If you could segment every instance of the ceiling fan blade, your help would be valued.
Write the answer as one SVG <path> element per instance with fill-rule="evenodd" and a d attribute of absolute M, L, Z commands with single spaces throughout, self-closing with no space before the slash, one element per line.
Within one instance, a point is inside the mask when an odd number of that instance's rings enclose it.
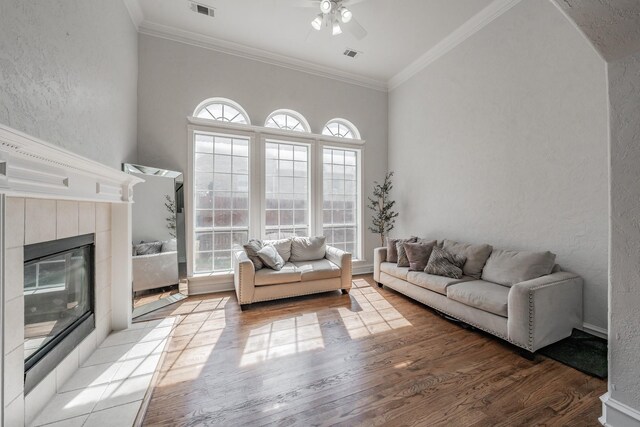
<path fill-rule="evenodd" d="M 345 30 L 352 34 L 356 39 L 361 40 L 369 33 L 366 30 L 356 19 L 352 17 L 352 18 L 347 24 L 343 23 L 342 26 Z"/>
<path fill-rule="evenodd" d="M 343 0 L 343 2 L 342 3 L 347 6 L 350 6 L 356 4 L 361 3 L 367 0 Z"/>

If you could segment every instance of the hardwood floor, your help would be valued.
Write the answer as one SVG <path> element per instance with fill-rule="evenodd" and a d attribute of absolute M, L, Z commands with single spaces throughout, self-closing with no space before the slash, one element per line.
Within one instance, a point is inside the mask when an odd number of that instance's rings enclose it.
<path fill-rule="evenodd" d="M 164 299 L 172 295 L 179 293 L 178 285 L 173 285 L 175 286 L 171 286 L 153 290 L 139 292 L 133 299 L 133 304 L 134 308 L 140 307 L 145 305 L 149 303 Z"/>
<path fill-rule="evenodd" d="M 598 397 L 606 392 L 606 381 L 594 378 L 539 355 L 532 362 L 519 356 L 513 347 L 491 336 L 464 328 L 439 316 L 431 310 L 387 288 L 378 289 L 369 275 L 354 277 L 354 287 L 349 296 L 336 292 L 254 305 L 242 313 L 232 292 L 191 298 L 148 315 L 140 320 L 179 315 L 180 321 L 169 341 L 158 381 L 152 393 L 144 423 L 149 426 L 330 425 L 407 425 L 502 426 L 553 425 L 597 426 L 601 408 Z"/>

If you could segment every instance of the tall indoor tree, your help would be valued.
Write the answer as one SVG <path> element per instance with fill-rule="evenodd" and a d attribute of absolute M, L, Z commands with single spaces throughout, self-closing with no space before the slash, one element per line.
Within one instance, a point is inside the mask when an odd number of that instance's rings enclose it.
<path fill-rule="evenodd" d="M 394 227 L 395 219 L 399 214 L 393 210 L 395 203 L 390 197 L 390 193 L 393 187 L 391 179 L 394 173 L 391 171 L 386 174 L 382 184 L 374 181 L 373 195 L 368 197 L 369 203 L 368 208 L 373 211 L 372 218 L 372 225 L 369 226 L 369 230 L 376 234 L 380 234 L 381 241 L 381 245 L 384 246 L 384 238 Z"/>

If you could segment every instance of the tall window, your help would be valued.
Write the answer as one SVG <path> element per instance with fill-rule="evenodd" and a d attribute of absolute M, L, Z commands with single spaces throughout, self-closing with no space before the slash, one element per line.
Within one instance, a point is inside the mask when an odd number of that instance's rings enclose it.
<path fill-rule="evenodd" d="M 249 140 L 245 138 L 196 133 L 194 167 L 195 176 L 194 261 L 195 273 L 230 270 L 231 266 L 231 250 L 234 245 L 247 243 L 249 233 Z"/>
<path fill-rule="evenodd" d="M 265 142 L 265 194 L 266 198 L 265 225 L 265 234 L 268 239 L 277 239 L 295 235 L 304 236 L 309 235 L 309 146 L 305 145 L 269 141 Z"/>
<path fill-rule="evenodd" d="M 202 102 L 196 109 L 194 113 L 195 117 L 219 121 L 231 123 L 246 124 L 250 124 L 248 115 L 240 105 L 230 100 L 223 98 L 212 98 Z"/>
<path fill-rule="evenodd" d="M 265 123 L 265 127 L 309 133 L 310 129 L 309 125 L 305 118 L 300 114 L 291 110 L 277 110 L 269 115 Z"/>
<path fill-rule="evenodd" d="M 355 257 L 359 255 L 359 241 L 358 218 L 359 214 L 358 157 L 358 152 L 354 150 L 333 148 L 323 148 L 323 232 L 327 239 L 327 244 L 352 253 Z"/>
<path fill-rule="evenodd" d="M 350 139 L 360 139 L 360 135 L 358 130 L 352 123 L 345 119 L 337 118 L 329 121 L 325 126 L 321 134 L 336 137 Z"/>

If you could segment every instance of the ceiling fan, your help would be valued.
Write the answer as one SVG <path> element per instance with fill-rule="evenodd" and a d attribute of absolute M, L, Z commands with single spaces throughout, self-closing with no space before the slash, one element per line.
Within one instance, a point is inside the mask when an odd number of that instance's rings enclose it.
<path fill-rule="evenodd" d="M 350 33 L 359 40 L 365 37 L 367 33 L 363 26 L 358 23 L 348 6 L 364 1 L 365 0 L 297 0 L 296 5 L 301 7 L 318 8 L 320 12 L 311 22 L 312 29 L 320 31 L 324 28 L 330 28 L 332 35 L 338 35 L 345 31 Z"/>

